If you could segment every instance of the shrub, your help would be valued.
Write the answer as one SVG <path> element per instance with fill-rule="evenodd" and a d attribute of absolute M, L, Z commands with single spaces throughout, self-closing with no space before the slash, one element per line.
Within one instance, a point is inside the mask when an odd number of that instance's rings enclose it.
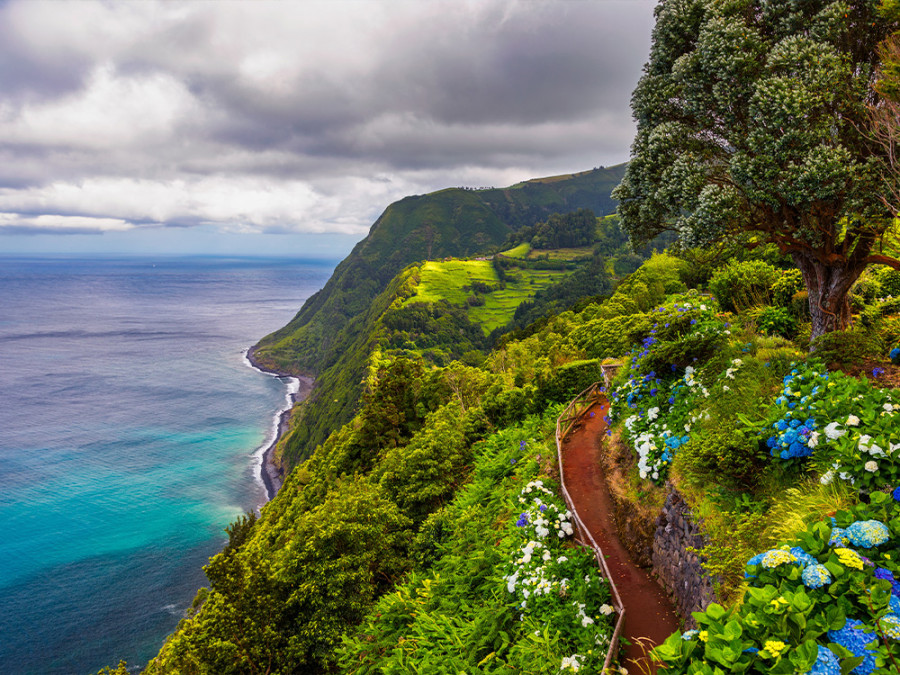
<path fill-rule="evenodd" d="M 652 325 L 650 317 L 641 313 L 591 321 L 576 329 L 571 335 L 572 342 L 588 356 L 594 358 L 600 358 L 612 356 L 620 356 L 628 352 L 633 345 L 648 335 Z"/>
<path fill-rule="evenodd" d="M 883 317 L 878 327 L 879 335 L 886 345 L 894 345 L 900 342 L 900 315 L 896 316 L 891 316 Z"/>
<path fill-rule="evenodd" d="M 896 298 L 900 297 L 900 270 L 896 270 L 886 267 L 882 267 L 874 271 L 873 275 L 879 282 L 883 296 L 890 296 Z"/>
<path fill-rule="evenodd" d="M 793 296 L 798 292 L 806 290 L 800 270 L 795 269 L 781 270 L 781 276 L 776 280 L 771 289 L 773 302 L 780 307 L 786 307 L 790 306 Z"/>
<path fill-rule="evenodd" d="M 740 311 L 749 307 L 770 303 L 771 287 L 780 277 L 779 271 L 774 267 L 762 261 L 752 261 L 738 262 L 732 261 L 717 271 L 710 280 L 709 287 L 718 299 L 723 311 Z"/>
<path fill-rule="evenodd" d="M 822 335 L 813 342 L 812 348 L 818 358 L 828 363 L 834 363 L 846 365 L 859 365 L 866 359 L 879 357 L 885 350 L 883 341 L 877 333 L 856 328 L 852 328 L 844 331 L 835 331 Z"/>
<path fill-rule="evenodd" d="M 592 384 L 602 380 L 601 359 L 591 359 L 571 362 L 557 368 L 548 376 L 539 377 L 538 390 L 534 398 L 544 403 L 555 402 L 567 402 Z"/>
<path fill-rule="evenodd" d="M 758 328 L 767 335 L 776 335 L 789 338 L 793 336 L 797 331 L 798 323 L 797 319 L 791 314 L 789 308 L 778 306 L 770 306 L 763 309 L 757 320 Z"/>
<path fill-rule="evenodd" d="M 883 295 L 883 289 L 875 274 L 863 273 L 851 289 L 850 296 L 851 303 L 859 307 L 874 303 L 877 299 Z"/>
<path fill-rule="evenodd" d="M 759 447 L 759 443 L 746 430 L 718 424 L 704 433 L 695 435 L 681 450 L 677 457 L 679 472 L 687 479 L 702 482 L 717 483 L 726 490 L 751 490 L 755 488 L 764 468 L 768 463 L 768 454 Z"/>

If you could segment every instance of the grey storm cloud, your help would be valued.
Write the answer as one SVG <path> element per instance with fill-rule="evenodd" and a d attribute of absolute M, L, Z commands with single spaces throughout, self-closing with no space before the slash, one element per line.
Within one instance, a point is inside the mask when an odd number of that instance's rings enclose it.
<path fill-rule="evenodd" d="M 537 0 L 270 2 L 50 2 L 15 0 L 0 5 L 0 231 L 104 231 L 170 224 L 213 224 L 230 231 L 293 231 L 362 233 L 381 209 L 396 198 L 452 185 L 500 185 L 539 175 L 625 161 L 633 130 L 628 102 L 649 48 L 654 3 L 642 0 Z"/>

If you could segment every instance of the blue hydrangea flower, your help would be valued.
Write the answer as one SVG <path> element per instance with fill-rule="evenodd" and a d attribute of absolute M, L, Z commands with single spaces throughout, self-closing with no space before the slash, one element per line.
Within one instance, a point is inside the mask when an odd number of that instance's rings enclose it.
<path fill-rule="evenodd" d="M 900 597 L 892 593 L 890 597 L 889 604 L 889 608 L 891 613 L 900 615 Z"/>
<path fill-rule="evenodd" d="M 900 581 L 896 580 L 893 574 L 890 570 L 883 568 L 877 568 L 874 574 L 875 578 L 890 581 L 892 588 L 892 596 L 900 597 Z"/>
<path fill-rule="evenodd" d="M 864 632 L 862 621 L 847 619 L 844 627 L 838 630 L 830 630 L 827 634 L 829 640 L 846 648 L 857 657 L 865 657 L 863 662 L 850 672 L 859 675 L 870 675 L 876 667 L 875 658 L 875 651 L 869 650 L 877 648 L 877 640 L 871 632 Z"/>
<path fill-rule="evenodd" d="M 838 527 L 833 527 L 829 541 L 829 546 L 844 546 L 849 544 L 849 540 L 846 536 L 846 530 Z"/>
<path fill-rule="evenodd" d="M 895 614 L 888 614 L 880 619 L 880 627 L 887 636 L 895 640 L 900 640 L 900 617 Z"/>
<path fill-rule="evenodd" d="M 864 548 L 872 548 L 880 545 L 886 542 L 890 537 L 889 528 L 883 523 L 876 520 L 857 521 L 846 529 L 845 536 L 856 546 Z"/>
<path fill-rule="evenodd" d="M 756 555 L 750 558 L 746 563 L 745 567 L 749 567 L 753 565 L 760 565 L 763 559 L 767 552 L 763 552 Z M 744 577 L 748 579 L 751 578 L 755 578 L 755 575 L 748 574 L 750 573 L 745 570 Z"/>
<path fill-rule="evenodd" d="M 805 675 L 840 675 L 840 667 L 839 660 L 833 652 L 822 645 L 818 645 L 818 656 L 811 670 Z"/>
<path fill-rule="evenodd" d="M 802 581 L 806 587 L 815 589 L 831 583 L 832 577 L 829 571 L 824 565 L 818 564 L 811 564 L 804 568 L 801 577 Z"/>
<path fill-rule="evenodd" d="M 809 554 L 803 549 L 800 547 L 794 547 L 790 549 L 790 553 L 796 557 L 799 565 L 803 567 L 810 565 L 818 564 L 818 560 Z"/>
<path fill-rule="evenodd" d="M 900 501 L 900 486 L 899 486 L 893 490 L 892 495 L 893 499 L 896 501 Z"/>
<path fill-rule="evenodd" d="M 682 634 L 682 639 L 686 641 L 692 640 L 699 635 L 699 631 L 695 629 L 686 631 Z"/>

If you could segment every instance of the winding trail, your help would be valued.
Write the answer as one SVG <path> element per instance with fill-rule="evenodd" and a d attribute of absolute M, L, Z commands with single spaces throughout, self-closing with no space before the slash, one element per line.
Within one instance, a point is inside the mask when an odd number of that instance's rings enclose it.
<path fill-rule="evenodd" d="M 603 552 L 611 579 L 615 583 L 625 609 L 624 635 L 629 643 L 625 649 L 625 667 L 632 673 L 649 672 L 652 668 L 646 653 L 651 645 L 658 645 L 679 628 L 679 620 L 667 596 L 646 570 L 635 565 L 619 539 L 613 516 L 611 501 L 599 460 L 600 446 L 607 427 L 603 419 L 608 410 L 608 403 L 603 398 L 586 410 L 562 441 L 561 452 L 566 487 L 579 517 Z"/>

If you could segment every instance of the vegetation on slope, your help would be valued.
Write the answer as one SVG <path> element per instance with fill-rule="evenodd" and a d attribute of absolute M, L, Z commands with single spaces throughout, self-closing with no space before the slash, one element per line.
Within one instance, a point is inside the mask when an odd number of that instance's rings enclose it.
<path fill-rule="evenodd" d="M 319 446 L 309 460 L 290 474 L 283 489 L 255 522 L 248 518 L 230 527 L 230 544 L 207 568 L 211 589 L 200 593 L 195 609 L 147 670 L 152 673 L 402 672 L 410 663 L 447 664 L 473 672 L 557 672 L 575 661 L 586 665 L 602 651 L 604 595 L 583 596 L 588 620 L 577 617 L 558 623 L 562 605 L 535 603 L 533 613 L 512 611 L 515 601 L 507 585 L 515 568 L 518 504 L 512 497 L 533 479 L 552 480 L 551 422 L 560 404 L 598 378 L 600 358 L 631 354 L 616 393 L 616 435 L 630 440 L 637 453 L 634 481 L 662 481 L 667 471 L 705 523 L 705 565 L 721 579 L 721 598 L 736 594 L 746 560 L 780 541 L 796 541 L 818 514 L 844 509 L 856 501 L 854 491 L 809 482 L 835 460 L 832 453 L 815 463 L 771 457 L 767 443 L 789 406 L 783 379 L 807 353 L 786 338 L 761 336 L 756 331 L 766 308 L 785 309 L 797 320 L 791 335 L 808 340 L 808 319 L 794 295 L 781 289 L 790 273 L 773 267 L 775 282 L 762 293 L 749 293 L 732 279 L 718 300 L 690 289 L 691 278 L 706 278 L 713 287 L 745 261 L 728 261 L 705 273 L 670 255 L 654 255 L 609 297 L 548 318 L 526 336 L 505 341 L 474 368 L 455 361 L 438 366 L 419 350 L 375 350 L 362 371 L 368 386 L 358 415 Z M 880 367 L 879 377 L 897 376 L 885 359 L 885 339 L 896 339 L 898 302 L 880 299 L 897 283 L 893 273 L 874 270 L 855 295 L 859 317 L 867 316 L 870 353 L 859 356 L 867 374 Z M 806 664 L 814 636 L 795 643 L 784 637 L 786 664 Z M 718 306 L 741 297 L 760 297 L 789 305 L 740 306 L 740 313 L 722 313 Z M 414 267 L 393 282 L 397 307 L 410 295 Z M 659 655 L 689 670 L 703 651 Z M 574 551 L 552 551 L 550 560 L 576 565 L 586 564 Z M 873 473 L 851 455 L 847 467 L 858 480 Z M 886 449 L 900 440 L 876 437 L 873 427 L 860 427 Z M 807 543 L 806 550 L 828 564 L 830 552 Z M 766 265 L 767 251 L 757 250 L 756 265 Z M 722 623 L 714 639 L 735 631 Z M 852 355 L 841 347 L 826 353 Z M 399 312 L 423 309 L 415 303 Z M 856 393 L 835 400 L 853 402 Z"/>
<path fill-rule="evenodd" d="M 543 250 L 544 258 L 532 260 L 495 256 L 489 259 L 428 261 L 409 266 L 338 332 L 329 338 L 343 346 L 330 362 L 322 363 L 313 396 L 299 408 L 301 414 L 294 416 L 292 429 L 278 449 L 286 465 L 293 466 L 309 455 L 331 432 L 354 417 L 372 354 L 394 350 L 413 352 L 440 366 L 458 358 L 476 365 L 499 336 L 512 328 L 564 308 L 580 300 L 610 292 L 612 286 L 611 271 L 633 270 L 643 257 L 625 251 L 626 239 L 619 229 L 615 216 L 594 220 L 594 247 L 584 256 L 559 255 L 550 260 L 545 257 L 557 251 Z M 254 356 L 265 361 L 262 347 Z M 640 252 L 649 255 L 649 245 Z M 582 218 L 592 212 L 583 209 Z M 518 311 L 524 304 L 527 313 Z"/>

